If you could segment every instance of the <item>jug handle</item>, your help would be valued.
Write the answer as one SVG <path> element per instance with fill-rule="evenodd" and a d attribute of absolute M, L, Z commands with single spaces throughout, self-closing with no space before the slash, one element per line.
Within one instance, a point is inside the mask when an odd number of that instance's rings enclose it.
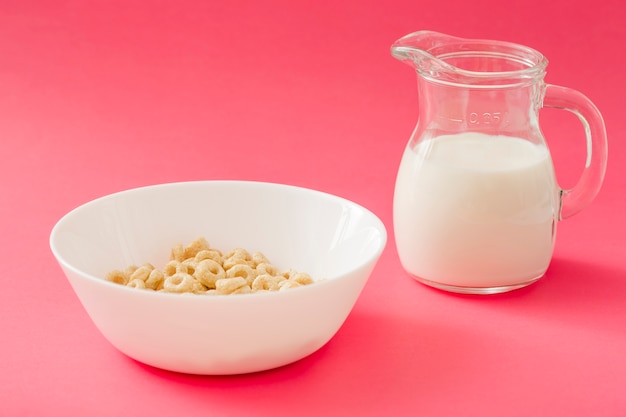
<path fill-rule="evenodd" d="M 593 102 L 580 92 L 569 88 L 547 84 L 542 107 L 566 110 L 576 115 L 583 125 L 586 138 L 586 162 L 581 176 L 576 184 L 570 190 L 561 190 L 559 220 L 570 217 L 584 209 L 596 196 L 602 184 L 606 170 L 607 158 L 607 141 L 606 128 L 601 114 Z"/>

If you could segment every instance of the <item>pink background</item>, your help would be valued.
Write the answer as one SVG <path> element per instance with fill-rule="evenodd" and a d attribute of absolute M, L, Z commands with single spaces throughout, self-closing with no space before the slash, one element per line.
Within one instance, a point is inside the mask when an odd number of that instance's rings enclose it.
<path fill-rule="evenodd" d="M 332 1 L 38 1 L 2 0 L 0 4 L 0 237 L 2 252 L 2 282 L 0 293 L 0 415 L 282 416 L 617 416 L 626 414 L 626 168 L 626 118 L 623 113 L 626 30 L 623 0 L 599 0 L 584 4 L 566 0 L 498 1 L 494 0 Z M 373 210 L 386 223 L 391 239 L 354 310 L 335 338 L 316 353 L 290 366 L 251 375 L 224 377 L 187 376 L 146 367 L 117 352 L 96 330 L 52 257 L 47 240 L 53 224 L 69 210 L 96 197 L 134 187 L 166 182 L 207 179 L 247 179 L 295 184 L 345 196 Z M 603 191 L 588 209 L 560 224 L 554 260 L 545 278 L 531 287 L 504 295 L 481 297 L 448 294 L 417 284 L 401 270 L 393 238 L 391 207 L 394 180 L 400 157 L 416 121 L 417 99 L 414 73 L 389 55 L 389 46 L 396 38 L 422 28 L 461 36 L 508 40 L 537 48 L 551 60 L 546 81 L 581 90 L 597 104 L 605 118 L 609 136 L 609 164 Z M 544 109 L 540 117 L 563 186 L 573 186 L 584 162 L 583 129 L 574 116 Z"/>

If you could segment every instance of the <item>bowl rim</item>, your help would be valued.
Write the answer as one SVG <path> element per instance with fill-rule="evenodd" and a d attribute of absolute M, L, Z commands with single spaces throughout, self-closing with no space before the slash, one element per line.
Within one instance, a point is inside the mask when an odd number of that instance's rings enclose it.
<path fill-rule="evenodd" d="M 59 252 L 56 242 L 63 224 L 77 212 L 106 200 L 113 199 L 122 195 L 144 190 L 164 188 L 171 188 L 189 185 L 218 185 L 222 186 L 235 185 L 289 189 L 297 192 L 317 195 L 324 198 L 341 202 L 361 210 L 373 220 L 380 235 L 380 245 L 372 255 L 341 274 L 327 279 L 320 279 L 315 281 L 315 288 L 348 275 L 372 262 L 376 262 L 386 247 L 388 239 L 387 229 L 383 221 L 372 211 L 360 204 L 343 197 L 327 192 L 301 186 L 282 183 L 250 180 L 197 180 L 193 181 L 167 182 L 129 188 L 100 196 L 76 206 L 58 219 L 51 230 L 49 238 L 49 246 L 57 262 L 64 268 L 90 281 L 96 281 L 100 284 L 105 285 L 148 296 L 159 296 L 190 297 L 196 299 L 240 299 L 247 296 L 261 297 L 274 296 L 309 290 L 311 285 L 293 288 L 288 291 L 267 291 L 260 293 L 237 294 L 237 297 L 221 295 L 214 295 L 203 297 L 196 294 L 159 292 L 155 291 L 137 291 L 137 289 L 107 281 L 101 277 L 86 272 L 76 267 L 66 260 Z"/>

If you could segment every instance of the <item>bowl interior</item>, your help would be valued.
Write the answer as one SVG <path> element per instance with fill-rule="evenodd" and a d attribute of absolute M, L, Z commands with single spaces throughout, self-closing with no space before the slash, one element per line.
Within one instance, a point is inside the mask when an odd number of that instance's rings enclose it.
<path fill-rule="evenodd" d="M 103 277 L 108 271 L 149 262 L 159 269 L 169 260 L 171 247 L 177 243 L 187 244 L 199 237 L 205 237 L 211 246 L 226 252 L 236 247 L 263 252 L 273 264 L 282 269 L 291 268 L 311 274 L 316 279 L 330 279 L 356 269 L 381 253 L 386 241 L 386 232 L 383 224 L 375 215 L 358 205 L 342 198 L 316 191 L 285 185 L 239 181 L 202 181 L 159 185 L 125 191 L 95 200 L 75 209 L 58 222 L 51 235 L 51 247 L 58 260 L 67 268 L 95 277 Z"/>

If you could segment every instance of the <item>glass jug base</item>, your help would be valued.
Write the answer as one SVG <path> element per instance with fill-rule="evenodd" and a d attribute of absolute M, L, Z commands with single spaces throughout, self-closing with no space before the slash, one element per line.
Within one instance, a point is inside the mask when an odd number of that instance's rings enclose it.
<path fill-rule="evenodd" d="M 540 279 L 543 275 L 540 276 L 521 283 L 503 286 L 483 287 L 475 287 L 455 286 L 428 280 L 420 277 L 413 276 L 414 279 L 423 284 L 440 290 L 462 294 L 486 295 L 504 293 L 523 288 L 532 284 Z"/>

